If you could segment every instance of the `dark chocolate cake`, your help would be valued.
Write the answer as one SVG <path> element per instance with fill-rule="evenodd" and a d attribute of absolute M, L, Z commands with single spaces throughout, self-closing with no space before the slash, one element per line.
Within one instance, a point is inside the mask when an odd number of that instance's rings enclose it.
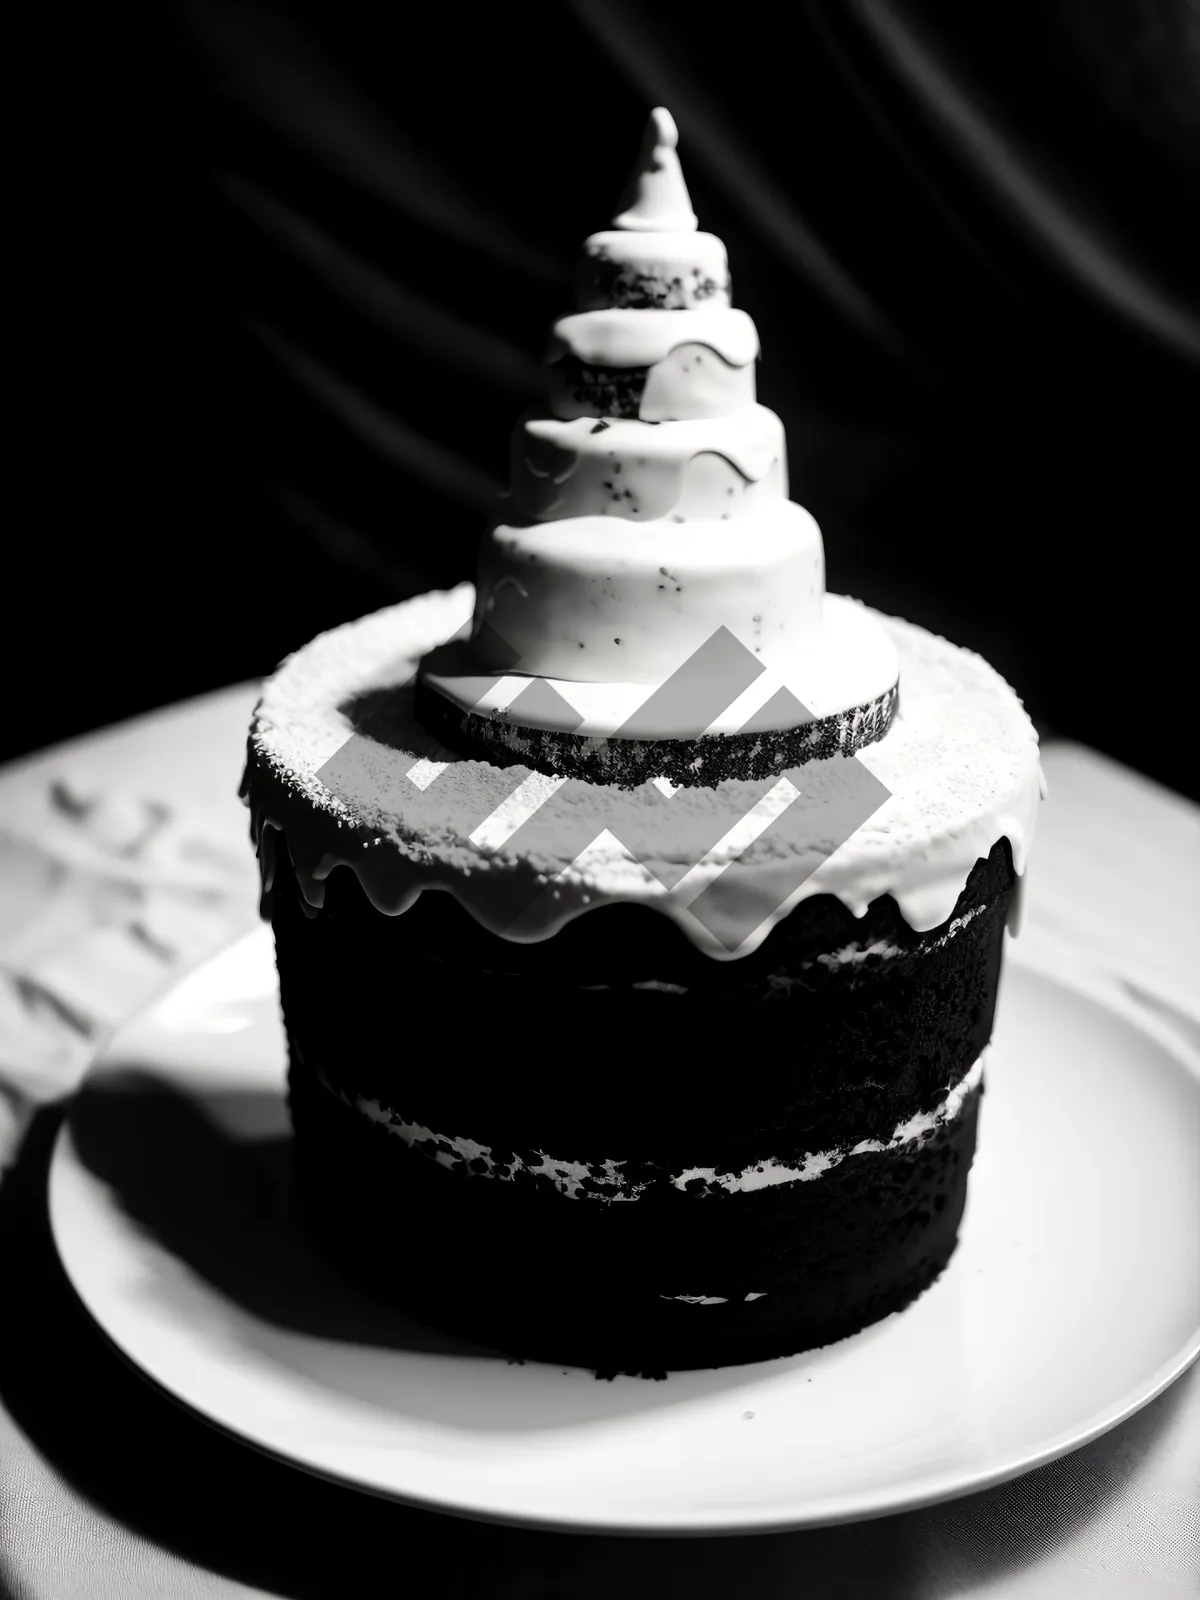
<path fill-rule="evenodd" d="M 779 1357 L 847 1336 L 909 1304 L 951 1260 L 963 1214 L 1002 959 L 1041 788 L 1035 735 L 1015 695 L 979 657 L 824 590 L 820 531 L 788 497 L 782 429 L 753 396 L 754 325 L 730 307 L 723 248 L 695 230 L 668 116 L 658 112 L 616 227 L 585 246 L 580 313 L 557 324 L 551 360 L 569 359 L 548 413 L 519 425 L 511 500 L 486 536 L 478 586 L 421 597 L 324 634 L 287 661 L 265 687 L 251 732 L 245 785 L 277 949 L 300 1195 L 311 1228 L 345 1270 L 424 1320 L 511 1355 L 642 1374 Z"/>

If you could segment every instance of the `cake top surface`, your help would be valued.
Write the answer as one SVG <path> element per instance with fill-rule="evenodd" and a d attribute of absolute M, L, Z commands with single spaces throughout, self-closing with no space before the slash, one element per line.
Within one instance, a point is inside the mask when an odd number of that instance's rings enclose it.
<path fill-rule="evenodd" d="M 467 584 L 384 609 L 319 636 L 286 660 L 265 686 L 251 729 L 246 785 L 257 837 L 283 828 L 306 900 L 320 905 L 325 877 L 340 863 L 351 866 L 380 910 L 400 912 L 428 887 L 449 890 L 486 926 L 508 938 L 541 939 L 590 906 L 616 900 L 643 902 L 673 917 L 701 948 L 720 958 L 749 953 L 801 897 L 834 893 L 858 916 L 881 895 L 892 894 L 911 927 L 937 927 L 949 917 L 970 869 L 1001 838 L 1009 839 L 1017 872 L 1023 871 L 1041 789 L 1036 734 L 1017 696 L 985 660 L 902 620 L 879 618 L 901 656 L 903 686 L 899 710 L 887 737 L 854 756 L 813 763 L 796 771 L 792 800 L 764 780 L 665 790 L 651 780 L 633 791 L 553 779 L 519 766 L 501 767 L 457 756 L 424 731 L 412 712 L 412 684 L 421 656 L 469 626 L 475 591 Z"/>

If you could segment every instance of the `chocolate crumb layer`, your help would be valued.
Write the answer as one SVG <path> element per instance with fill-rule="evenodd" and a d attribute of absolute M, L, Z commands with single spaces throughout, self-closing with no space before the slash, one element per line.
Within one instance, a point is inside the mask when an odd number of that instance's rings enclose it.
<path fill-rule="evenodd" d="M 753 781 L 771 777 L 801 764 L 838 755 L 848 756 L 883 738 L 895 717 L 899 698 L 898 686 L 870 702 L 833 717 L 818 718 L 789 729 L 703 735 L 694 739 L 595 739 L 589 736 L 524 727 L 503 714 L 487 715 L 466 711 L 418 678 L 414 694 L 414 712 L 426 730 L 458 754 L 502 767 L 521 765 L 551 776 L 566 776 L 633 789 L 658 776 L 680 787 L 711 786 L 727 779 Z"/>
<path fill-rule="evenodd" d="M 512 1356 L 592 1368 L 598 1375 L 645 1375 L 776 1358 L 835 1342 L 908 1305 L 937 1278 L 954 1253 L 975 1144 L 980 1092 L 975 1091 L 961 1114 L 916 1148 L 860 1155 L 813 1182 L 695 1205 L 685 1197 L 652 1213 L 638 1204 L 597 1207 L 490 1183 L 482 1205 L 478 1183 L 406 1154 L 398 1139 L 330 1097 L 303 1066 L 293 1060 L 288 1091 L 297 1135 L 297 1188 L 305 1223 L 335 1265 L 370 1291 L 434 1327 Z"/>
<path fill-rule="evenodd" d="M 618 368 L 589 365 L 567 354 L 555 363 L 551 379 L 551 401 L 557 415 L 638 418 L 648 373 L 648 368 Z"/>
<path fill-rule="evenodd" d="M 466 1135 L 499 1153 L 536 1148 L 569 1159 L 627 1158 L 631 1180 L 638 1162 L 740 1168 L 758 1160 L 888 1136 L 897 1125 L 934 1108 L 986 1050 L 992 1030 L 1006 919 L 1016 876 L 1003 841 L 973 871 L 946 924 L 920 934 L 908 927 L 890 897 L 879 898 L 860 919 L 828 895 L 805 900 L 778 924 L 757 951 L 734 963 L 710 962 L 672 923 L 645 907 L 619 904 L 592 910 L 549 939 L 526 944 L 497 938 L 479 926 L 450 894 L 426 894 L 396 917 L 377 912 L 350 870 L 331 872 L 323 908 L 304 907 L 286 849 L 280 851 L 272 911 L 284 1012 L 292 1042 L 308 1065 L 349 1097 L 368 1096 L 439 1133 Z M 510 1021 L 485 1030 L 488 1046 L 457 1055 L 452 1073 L 397 1041 L 417 1006 L 435 1029 L 454 1029 L 466 996 L 476 1017 Z M 707 1083 L 712 1062 L 735 1067 Z"/>
<path fill-rule="evenodd" d="M 717 295 L 729 296 L 731 292 L 728 274 L 720 281 L 697 268 L 684 273 L 670 274 L 643 272 L 598 253 L 585 259 L 578 269 L 577 296 L 581 309 L 685 309 L 706 303 Z"/>

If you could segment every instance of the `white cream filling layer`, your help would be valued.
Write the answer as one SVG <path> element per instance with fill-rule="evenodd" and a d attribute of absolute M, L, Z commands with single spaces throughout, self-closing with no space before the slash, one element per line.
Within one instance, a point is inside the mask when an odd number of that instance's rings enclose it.
<path fill-rule="evenodd" d="M 887 940 L 876 940 L 863 945 L 853 943 L 845 945 L 836 951 L 822 954 L 815 958 L 815 962 L 833 969 L 845 965 L 858 965 L 872 958 L 889 959 L 906 954 L 903 948 Z M 977 917 L 987 910 L 987 904 L 983 903 L 952 919 L 948 925 L 946 932 L 933 941 L 923 944 L 911 953 L 925 955 L 945 947 L 953 937 Z M 809 966 L 815 963 L 802 963 L 802 966 Z"/>
<path fill-rule="evenodd" d="M 364 1096 L 347 1097 L 319 1073 L 322 1085 L 344 1103 L 387 1129 L 413 1150 L 447 1168 L 469 1167 L 474 1175 L 511 1181 L 523 1173 L 549 1181 L 567 1198 L 585 1198 L 606 1202 L 635 1200 L 654 1183 L 666 1183 L 689 1194 L 744 1193 L 788 1183 L 813 1181 L 845 1160 L 861 1154 L 887 1152 L 928 1139 L 938 1128 L 955 1119 L 983 1078 L 985 1051 L 939 1105 L 898 1124 L 887 1140 L 867 1139 L 854 1145 L 807 1153 L 797 1164 L 767 1160 L 735 1172 L 720 1172 L 714 1167 L 693 1167 L 672 1175 L 634 1183 L 621 1173 L 626 1161 L 610 1159 L 598 1164 L 558 1160 L 540 1151 L 498 1159 L 491 1148 L 463 1136 L 440 1134 L 420 1123 L 409 1122 L 376 1099 Z"/>
<path fill-rule="evenodd" d="M 679 1295 L 669 1296 L 660 1294 L 659 1298 L 677 1301 L 689 1304 L 705 1305 L 729 1304 L 728 1297 L 711 1296 Z M 765 1293 L 752 1293 L 746 1294 L 743 1298 L 746 1303 L 765 1297 Z"/>
<path fill-rule="evenodd" d="M 926 1138 L 940 1126 L 957 1117 L 970 1093 L 982 1082 L 984 1058 L 982 1054 L 968 1072 L 950 1091 L 941 1105 L 932 1111 L 919 1113 L 897 1126 L 889 1140 L 863 1140 L 851 1147 L 810 1153 L 798 1165 L 769 1161 L 746 1168 L 739 1172 L 718 1173 L 715 1168 L 692 1168 L 670 1179 L 674 1186 L 682 1190 L 699 1181 L 707 1191 L 718 1187 L 729 1193 L 749 1192 L 786 1183 L 812 1181 L 848 1158 L 859 1154 L 891 1151 Z"/>

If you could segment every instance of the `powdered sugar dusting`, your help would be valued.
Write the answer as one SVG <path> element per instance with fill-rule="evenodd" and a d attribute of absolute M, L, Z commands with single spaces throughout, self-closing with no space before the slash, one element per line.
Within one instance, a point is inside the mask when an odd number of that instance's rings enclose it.
<path fill-rule="evenodd" d="M 264 688 L 250 736 L 247 788 L 256 840 L 270 827 L 282 829 L 307 901 L 321 904 L 324 879 L 339 862 L 353 866 L 376 908 L 395 915 L 427 888 L 447 889 L 490 931 L 526 942 L 549 937 L 575 915 L 613 900 L 639 901 L 674 918 L 696 945 L 717 960 L 748 954 L 795 905 L 812 894 L 832 893 L 859 917 L 875 899 L 890 893 L 912 929 L 926 932 L 949 919 L 972 866 L 1007 837 L 1018 874 L 1024 870 L 1041 791 L 1036 735 L 1016 695 L 984 660 L 900 619 L 880 619 L 901 654 L 901 704 L 889 733 L 856 756 L 892 795 L 840 848 L 832 848 L 839 765 L 823 761 L 806 784 L 826 791 L 805 794 L 805 838 L 768 828 L 747 844 L 734 827 L 760 799 L 758 786 L 733 780 L 675 791 L 665 827 L 662 794 L 649 782 L 636 791 L 568 784 L 557 797 L 563 825 L 539 824 L 536 843 L 519 854 L 501 847 L 490 854 L 471 839 L 483 820 L 499 810 L 530 770 L 461 759 L 425 733 L 412 715 L 410 682 L 421 655 L 469 625 L 475 592 L 466 584 L 388 608 L 322 635 L 287 660 Z M 765 921 L 735 952 L 705 941 L 703 930 L 647 867 L 694 862 L 709 852 L 700 875 L 715 882 L 728 863 L 710 841 L 725 836 L 740 859 L 740 884 L 761 897 Z M 386 723 L 356 728 L 352 707 L 374 694 L 387 704 Z M 528 904 L 530 884 L 552 883 L 555 889 L 513 930 L 513 903 Z M 407 776 L 416 762 L 447 763 L 439 782 L 422 791 Z M 595 846 L 579 856 L 580 810 L 595 821 Z M 791 897 L 798 852 L 819 862 Z M 353 771 L 336 771 L 353 751 Z"/>

